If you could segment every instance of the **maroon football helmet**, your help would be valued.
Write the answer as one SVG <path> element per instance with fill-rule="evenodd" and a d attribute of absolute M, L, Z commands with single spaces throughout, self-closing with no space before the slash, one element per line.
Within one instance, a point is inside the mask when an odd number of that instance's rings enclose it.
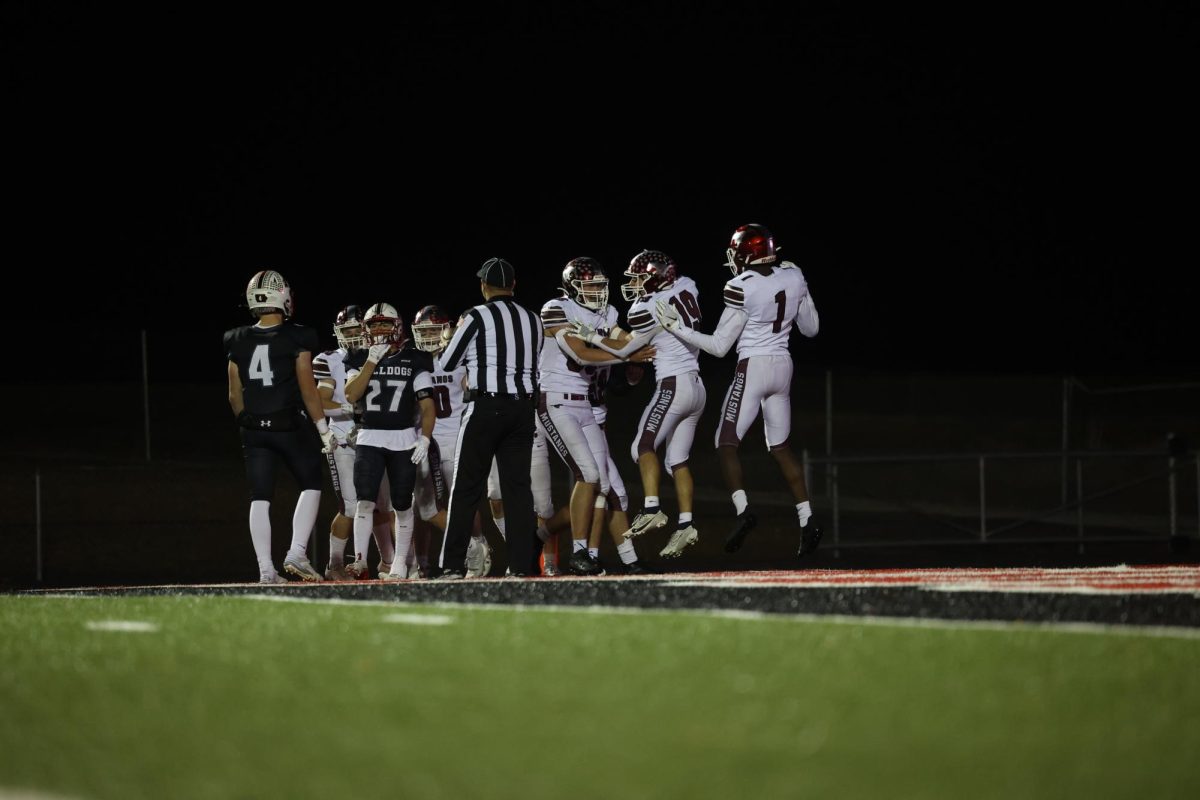
<path fill-rule="evenodd" d="M 562 286 L 568 297 L 583 306 L 592 310 L 603 311 L 608 305 L 608 277 L 599 262 L 589 257 L 580 257 L 569 261 L 562 271 Z"/>
<path fill-rule="evenodd" d="M 748 224 L 737 228 L 732 237 L 727 253 L 727 265 L 735 276 L 752 266 L 763 264 L 773 264 L 776 260 L 776 248 L 773 237 L 767 227 L 757 224 Z"/>
<path fill-rule="evenodd" d="M 337 314 L 333 328 L 339 347 L 352 351 L 363 347 L 365 339 L 365 331 L 362 320 L 362 315 L 357 305 L 348 305 Z"/>
<path fill-rule="evenodd" d="M 453 331 L 450 317 L 438 305 L 427 305 L 420 309 L 413 318 L 412 331 L 416 348 L 428 352 L 438 352 L 445 348 L 449 341 Z"/>
<path fill-rule="evenodd" d="M 624 274 L 631 279 L 621 287 L 623 296 L 627 301 L 632 302 L 646 295 L 669 287 L 678 278 L 675 262 L 665 253 L 655 250 L 644 250 L 632 259 Z"/>

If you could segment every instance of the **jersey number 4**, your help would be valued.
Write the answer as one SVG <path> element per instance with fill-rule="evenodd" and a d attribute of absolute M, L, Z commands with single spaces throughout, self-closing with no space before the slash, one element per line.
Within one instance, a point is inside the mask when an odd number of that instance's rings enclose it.
<path fill-rule="evenodd" d="M 269 346 L 265 344 L 256 346 L 252 355 L 249 370 L 250 378 L 260 381 L 265 388 L 273 385 L 273 373 L 270 368 L 269 351 Z"/>
<path fill-rule="evenodd" d="M 399 408 L 400 401 L 408 381 L 400 380 L 391 380 L 381 381 L 372 379 L 369 383 L 368 390 L 365 400 L 366 410 L 377 412 L 384 410 L 382 406 L 374 401 L 386 389 L 391 390 L 392 394 L 387 410 L 395 413 Z"/>

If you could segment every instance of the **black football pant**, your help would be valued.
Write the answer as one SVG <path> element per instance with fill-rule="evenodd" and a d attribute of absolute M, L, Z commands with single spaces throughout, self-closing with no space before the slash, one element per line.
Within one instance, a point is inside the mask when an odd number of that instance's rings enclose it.
<path fill-rule="evenodd" d="M 359 500 L 376 501 L 385 471 L 389 480 L 390 495 L 393 507 L 396 511 L 403 511 L 412 507 L 417 468 L 412 462 L 413 449 L 398 451 L 367 445 L 356 445 L 354 468 L 354 481 L 355 491 Z M 349 510 L 351 516 L 356 512 Z"/>
<path fill-rule="evenodd" d="M 539 574 L 537 525 L 534 513 L 531 485 L 531 455 L 534 432 L 534 404 L 532 398 L 492 397 L 484 395 L 467 404 L 461 420 L 441 564 L 444 569 L 462 572 L 475 514 L 484 492 L 493 456 L 496 460 L 505 508 L 506 532 L 510 569 L 516 573 Z"/>
<path fill-rule="evenodd" d="M 273 500 L 278 460 L 282 460 L 295 479 L 301 491 L 321 490 L 323 483 L 321 474 L 323 462 L 320 450 L 320 441 L 314 435 L 315 431 L 309 425 L 308 429 L 276 432 L 240 429 L 247 477 L 250 485 L 250 501 Z"/>

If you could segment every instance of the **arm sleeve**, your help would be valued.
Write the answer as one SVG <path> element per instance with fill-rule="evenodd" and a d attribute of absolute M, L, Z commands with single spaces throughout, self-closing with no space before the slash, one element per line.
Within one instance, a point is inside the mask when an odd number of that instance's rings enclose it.
<path fill-rule="evenodd" d="M 795 325 L 803 335 L 810 338 L 817 335 L 819 328 L 819 316 L 812 297 L 810 293 L 804 296 L 800 303 L 795 321 Z"/>
<path fill-rule="evenodd" d="M 332 378 L 331 372 L 328 363 L 326 354 L 322 353 L 314 358 L 312 362 L 313 376 L 319 381 Z"/>
<path fill-rule="evenodd" d="M 748 315 L 742 308 L 729 306 L 728 302 L 714 331 L 710 336 L 682 326 L 671 332 L 686 343 L 717 357 L 723 357 L 736 342 L 748 319 Z"/>
<path fill-rule="evenodd" d="M 458 365 L 470 342 L 478 332 L 479 324 L 476 313 L 472 309 L 463 325 L 456 330 L 447 347 L 442 359 L 442 368 L 446 371 L 453 371 Z"/>
<path fill-rule="evenodd" d="M 631 339 L 626 341 L 620 348 L 614 348 L 607 345 L 603 341 L 597 342 L 595 346 L 623 360 L 627 359 L 635 352 L 648 344 L 661 328 L 655 323 L 649 331 L 639 331 Z"/>
<path fill-rule="evenodd" d="M 570 345 L 565 341 L 569 331 L 565 328 L 561 328 L 555 335 L 555 339 L 560 349 L 566 357 L 575 363 L 582 365 L 602 366 L 622 363 L 622 359 L 616 358 L 598 360 L 584 359 L 580 358 Z M 583 341 L 577 338 L 576 341 Z"/>

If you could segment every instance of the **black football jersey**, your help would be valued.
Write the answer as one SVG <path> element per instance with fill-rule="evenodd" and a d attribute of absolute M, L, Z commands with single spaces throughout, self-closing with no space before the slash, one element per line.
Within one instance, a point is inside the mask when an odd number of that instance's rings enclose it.
<path fill-rule="evenodd" d="M 400 350 L 383 358 L 376 366 L 362 400 L 362 427 L 367 429 L 392 430 L 415 427 L 417 419 L 417 400 L 432 396 L 432 358 L 430 354 L 416 349 L 410 343 Z"/>
<path fill-rule="evenodd" d="M 245 409 L 253 415 L 270 415 L 289 409 L 302 409 L 303 405 L 295 370 L 295 360 L 300 351 L 319 352 L 318 338 L 314 330 L 291 322 L 285 322 L 270 328 L 244 326 L 225 332 L 224 339 L 227 358 L 237 365 L 242 385 Z"/>

